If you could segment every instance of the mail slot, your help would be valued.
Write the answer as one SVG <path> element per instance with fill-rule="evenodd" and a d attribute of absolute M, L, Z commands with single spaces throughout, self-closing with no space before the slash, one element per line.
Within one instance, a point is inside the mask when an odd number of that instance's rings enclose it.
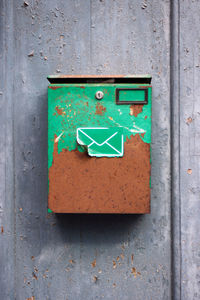
<path fill-rule="evenodd" d="M 151 160 L 150 156 L 151 138 L 151 75 L 107 76 L 76 76 L 60 75 L 58 76 L 49 76 L 48 99 L 48 202 L 49 212 L 62 213 L 103 213 L 142 214 L 150 212 L 150 190 Z"/>

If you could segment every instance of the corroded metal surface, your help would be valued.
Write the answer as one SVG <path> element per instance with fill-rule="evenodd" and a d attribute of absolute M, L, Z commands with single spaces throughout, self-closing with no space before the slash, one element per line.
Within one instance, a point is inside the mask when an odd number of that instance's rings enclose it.
<path fill-rule="evenodd" d="M 58 213 L 62 212 L 75 213 L 150 213 L 150 188 L 149 184 L 150 174 L 150 145 L 143 142 L 138 134 L 125 142 L 125 155 L 121 158 L 90 158 L 86 152 L 80 152 L 77 150 L 70 151 L 64 150 L 58 155 L 58 143 L 54 143 L 54 149 L 53 162 L 49 172 L 49 206 L 53 211 Z"/>
<path fill-rule="evenodd" d="M 151 168 L 150 159 L 151 125 L 151 87 L 144 84 L 110 84 L 70 84 L 50 85 L 48 96 L 48 144 L 49 178 L 49 208 L 56 213 L 133 213 L 137 214 L 150 212 L 150 172 Z M 124 140 L 123 145 L 124 151 L 123 157 L 109 158 L 100 157 L 96 158 L 88 156 L 87 150 L 85 153 L 82 147 L 77 144 L 76 133 L 79 127 L 90 128 L 88 127 L 98 128 L 102 127 L 113 128 L 120 128 L 124 136 Z M 117 91 L 122 90 L 127 100 L 125 106 L 122 100 L 117 99 Z M 98 101 L 95 96 L 99 89 L 104 95 L 103 99 Z M 127 97 L 126 93 L 131 93 L 131 97 Z M 144 100 L 138 105 L 138 99 Z"/>

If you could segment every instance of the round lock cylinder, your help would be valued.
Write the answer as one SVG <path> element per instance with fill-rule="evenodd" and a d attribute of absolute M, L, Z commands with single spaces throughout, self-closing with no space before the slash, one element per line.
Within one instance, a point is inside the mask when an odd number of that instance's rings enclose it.
<path fill-rule="evenodd" d="M 101 91 L 97 91 L 95 95 L 95 96 L 97 100 L 101 100 L 104 96 L 104 93 Z"/>

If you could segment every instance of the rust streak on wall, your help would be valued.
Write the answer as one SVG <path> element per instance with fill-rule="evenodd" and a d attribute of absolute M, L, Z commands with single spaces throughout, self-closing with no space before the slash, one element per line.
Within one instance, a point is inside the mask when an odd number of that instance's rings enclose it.
<path fill-rule="evenodd" d="M 92 158 L 88 156 L 86 152 L 79 152 L 78 150 L 70 151 L 64 150 L 58 155 L 58 143 L 54 144 L 53 164 L 49 170 L 49 206 L 54 212 L 85 213 L 91 213 L 95 212 L 102 213 L 150 213 L 150 188 L 149 184 L 150 176 L 150 145 L 143 142 L 138 134 L 126 140 L 124 157 L 120 158 Z"/>

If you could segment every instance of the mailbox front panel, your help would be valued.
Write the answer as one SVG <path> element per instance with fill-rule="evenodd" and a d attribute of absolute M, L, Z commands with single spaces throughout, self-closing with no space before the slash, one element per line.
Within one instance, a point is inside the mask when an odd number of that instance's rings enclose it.
<path fill-rule="evenodd" d="M 67 84 L 50 84 L 48 91 L 48 167 L 49 191 L 48 206 L 54 213 L 150 213 L 150 165 L 151 121 L 151 86 L 147 84 L 136 84 L 90 83 L 78 84 L 71 83 Z M 101 100 L 97 100 L 98 96 L 104 96 Z"/>

